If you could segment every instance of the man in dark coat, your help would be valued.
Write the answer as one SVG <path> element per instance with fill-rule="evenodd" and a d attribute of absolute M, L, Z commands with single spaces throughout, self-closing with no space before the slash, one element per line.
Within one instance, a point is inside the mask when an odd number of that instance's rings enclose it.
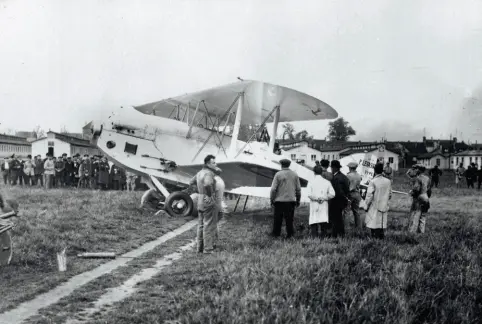
<path fill-rule="evenodd" d="M 333 178 L 331 182 L 333 187 L 335 191 L 335 197 L 331 201 L 329 205 L 329 213 L 330 223 L 332 226 L 332 234 L 335 238 L 339 235 L 344 236 L 345 232 L 344 223 L 344 210 L 348 204 L 349 186 L 349 179 L 340 171 L 341 165 L 338 160 L 332 160 L 331 163 L 331 167 L 333 174 Z"/>
<path fill-rule="evenodd" d="M 437 165 L 432 169 L 431 168 L 430 173 L 433 186 L 437 187 L 438 188 L 439 181 L 439 177 L 442 175 L 442 171 L 439 169 Z"/>

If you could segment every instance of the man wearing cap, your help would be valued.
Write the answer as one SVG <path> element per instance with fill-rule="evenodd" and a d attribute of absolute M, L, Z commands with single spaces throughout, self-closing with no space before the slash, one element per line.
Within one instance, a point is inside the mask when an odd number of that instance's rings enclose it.
<path fill-rule="evenodd" d="M 55 186 L 59 188 L 64 186 L 65 165 L 65 163 L 60 155 L 55 163 Z"/>
<path fill-rule="evenodd" d="M 270 197 L 271 205 L 274 206 L 274 221 L 273 225 L 272 236 L 277 237 L 281 235 L 282 222 L 284 217 L 286 225 L 287 238 L 292 238 L 294 234 L 294 209 L 300 205 L 301 195 L 301 187 L 298 175 L 293 171 L 289 169 L 291 161 L 287 159 L 282 159 L 280 162 L 282 169 L 275 174 L 271 188 Z"/>
<path fill-rule="evenodd" d="M 335 197 L 331 201 L 329 205 L 329 211 L 330 222 L 332 225 L 332 234 L 335 238 L 339 235 L 344 236 L 345 233 L 343 212 L 347 205 L 349 200 L 348 198 L 349 192 L 349 181 L 347 177 L 340 171 L 341 165 L 338 160 L 332 160 L 330 165 L 333 173 L 333 178 L 331 182 L 333 187 L 335 191 Z"/>
<path fill-rule="evenodd" d="M 459 188 L 460 181 L 461 181 L 466 172 L 464 166 L 463 168 L 463 163 L 460 163 L 459 167 L 456 169 L 455 174 L 455 183 L 457 188 Z"/>
<path fill-rule="evenodd" d="M 388 203 L 391 198 L 392 191 L 390 179 L 382 176 L 383 171 L 384 173 L 383 164 L 379 163 L 375 165 L 374 170 L 375 175 L 368 187 L 366 199 L 366 206 L 365 210 L 366 212 L 365 223 L 367 227 L 371 229 L 371 233 L 373 237 L 380 239 L 384 239 L 384 231 L 387 227 L 387 220 L 389 207 Z"/>
<path fill-rule="evenodd" d="M 78 188 L 91 188 L 92 165 L 88 154 L 85 154 L 83 160 L 80 164 L 79 169 L 79 174 L 80 178 L 79 179 Z"/>
<path fill-rule="evenodd" d="M 420 177 L 423 172 L 424 168 L 422 165 L 417 164 L 412 167 L 416 172 L 417 176 L 413 178 L 413 183 L 412 190 L 409 192 L 412 197 L 412 204 L 410 212 L 409 223 L 409 232 L 413 233 L 417 232 L 424 233 L 425 229 L 426 219 L 425 214 L 428 210 L 429 199 L 427 193 L 429 186 L 424 176 Z"/>
<path fill-rule="evenodd" d="M 53 188 L 53 179 L 55 175 L 55 163 L 54 163 L 52 155 L 48 154 L 47 159 L 44 164 L 45 185 L 46 189 L 48 189 Z"/>
<path fill-rule="evenodd" d="M 41 155 L 37 155 L 35 158 L 34 177 L 34 184 L 38 186 L 43 187 L 44 185 L 44 162 L 41 158 Z"/>
<path fill-rule="evenodd" d="M 383 176 L 391 180 L 392 180 L 392 175 L 393 171 L 391 167 L 390 166 L 390 162 L 387 162 L 385 167 L 383 171 Z"/>
<path fill-rule="evenodd" d="M 350 207 L 353 214 L 354 218 L 355 227 L 360 228 L 362 225 L 360 218 L 360 214 L 359 207 L 361 199 L 359 187 L 363 178 L 357 173 L 356 169 L 358 166 L 358 164 L 354 162 L 350 162 L 348 165 L 349 169 L 349 173 L 346 175 L 349 181 L 349 193 L 348 197 L 351 202 L 351 206 Z"/>

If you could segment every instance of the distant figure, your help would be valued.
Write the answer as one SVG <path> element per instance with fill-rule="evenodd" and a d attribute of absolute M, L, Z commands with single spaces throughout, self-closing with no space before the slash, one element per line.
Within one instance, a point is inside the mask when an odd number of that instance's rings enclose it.
<path fill-rule="evenodd" d="M 387 222 L 389 207 L 388 203 L 391 198 L 392 191 L 390 179 L 383 177 L 383 164 L 376 164 L 374 168 L 375 175 L 368 187 L 366 199 L 366 205 L 365 212 L 366 210 L 365 225 L 371 229 L 371 235 L 376 238 L 380 239 L 384 239 L 384 231 L 387 227 Z"/>
<path fill-rule="evenodd" d="M 214 172 L 217 168 L 215 158 L 213 155 L 207 155 L 204 160 L 204 167 L 190 180 L 190 186 L 197 186 L 198 200 L 197 206 L 198 212 L 197 245 L 197 249 L 198 253 L 202 253 L 209 254 L 213 252 L 215 243 L 216 229 L 216 205 L 215 182 L 215 176 Z"/>
<path fill-rule="evenodd" d="M 126 171 L 126 180 L 127 184 L 126 186 L 128 191 L 135 191 L 137 175 L 129 171 Z"/>
<path fill-rule="evenodd" d="M 273 207 L 274 205 L 274 221 L 272 233 L 272 236 L 277 237 L 281 235 L 282 222 L 284 217 L 286 225 L 287 238 L 291 238 L 294 234 L 294 212 L 296 207 L 300 206 L 301 194 L 301 187 L 299 178 L 296 172 L 289 169 L 291 161 L 287 159 L 282 159 L 280 162 L 282 169 L 276 173 L 273 179 L 270 195 L 270 200 Z"/>
<path fill-rule="evenodd" d="M 465 173 L 467 182 L 467 187 L 470 188 L 474 188 L 474 184 L 476 180 L 477 168 L 476 170 L 475 163 L 471 163 L 468 167 Z"/>
<path fill-rule="evenodd" d="M 390 162 L 387 162 L 385 167 L 383 171 L 383 176 L 391 180 L 392 180 L 392 176 L 393 170 L 390 166 Z"/>
<path fill-rule="evenodd" d="M 357 173 L 356 169 L 358 166 L 358 164 L 354 162 L 350 162 L 348 165 L 349 169 L 349 173 L 346 175 L 349 181 L 349 192 L 348 197 L 351 202 L 350 208 L 353 214 L 354 218 L 355 227 L 358 228 L 362 226 L 360 218 L 360 214 L 359 207 L 361 199 L 360 192 L 360 185 L 363 178 Z"/>
<path fill-rule="evenodd" d="M 92 164 L 89 158 L 89 155 L 85 154 L 79 168 L 79 174 L 80 178 L 79 179 L 78 188 L 91 188 L 92 167 Z"/>
<path fill-rule="evenodd" d="M 317 166 L 321 167 L 320 162 L 321 161 L 316 160 L 315 162 L 315 166 Z"/>
<path fill-rule="evenodd" d="M 479 170 L 477 170 L 477 172 L 478 188 L 478 190 L 480 190 L 482 182 L 482 164 Z"/>
<path fill-rule="evenodd" d="M 8 159 L 8 157 L 4 157 L 4 161 L 2 162 L 1 169 L 2 174 L 4 183 L 4 185 L 6 185 L 10 183 L 9 177 L 10 175 L 10 167 Z"/>
<path fill-rule="evenodd" d="M 28 155 L 26 160 L 24 164 L 23 174 L 24 182 L 25 185 L 34 185 L 34 178 L 35 174 L 34 169 L 36 165 L 35 166 L 35 161 L 33 160 L 31 155 Z"/>
<path fill-rule="evenodd" d="M 425 177 L 420 177 L 426 167 L 419 165 L 415 165 L 413 168 L 417 171 L 417 175 L 414 179 L 412 190 L 409 192 L 412 197 L 412 203 L 409 220 L 409 232 L 413 233 L 417 232 L 421 233 L 425 233 L 426 223 L 426 218 L 425 214 L 428 210 L 429 206 L 429 198 L 427 192 L 429 188 L 429 179 L 425 174 Z"/>
<path fill-rule="evenodd" d="M 53 183 L 55 175 L 55 164 L 51 155 L 48 155 L 46 160 L 44 164 L 45 184 L 46 189 L 49 189 L 53 187 Z"/>
<path fill-rule="evenodd" d="M 328 169 L 330 165 L 330 163 L 328 160 L 324 159 L 320 162 L 320 164 L 323 170 L 322 175 L 322 177 L 331 182 L 333 178 L 333 174 L 330 172 L 328 172 Z"/>
<path fill-rule="evenodd" d="M 37 155 L 35 158 L 35 162 L 34 173 L 35 174 L 34 179 L 34 184 L 38 186 L 43 187 L 44 185 L 44 162 L 41 158 L 41 155 Z"/>
<path fill-rule="evenodd" d="M 439 178 L 442 174 L 442 171 L 438 168 L 437 164 L 433 169 L 430 170 L 430 174 L 432 182 L 433 185 L 438 188 L 439 182 Z"/>
<path fill-rule="evenodd" d="M 328 201 L 335 197 L 335 192 L 330 181 L 326 180 L 322 176 L 323 169 L 319 166 L 314 166 L 314 179 L 310 181 L 308 190 L 310 202 L 309 224 L 311 229 L 311 234 L 313 238 L 321 237 L 329 226 Z"/>
<path fill-rule="evenodd" d="M 347 177 L 340 171 L 341 165 L 338 160 L 333 160 L 330 165 L 333 172 L 333 178 L 331 182 L 333 187 L 335 191 L 335 197 L 331 201 L 329 205 L 329 211 L 330 223 L 332 226 L 332 234 L 335 238 L 340 235 L 343 236 L 345 235 L 344 221 L 344 217 L 343 213 L 348 204 L 349 186 L 349 181 Z"/>
<path fill-rule="evenodd" d="M 466 172 L 465 168 L 463 167 L 463 163 L 460 163 L 459 167 L 456 169 L 455 174 L 455 183 L 457 188 L 461 187 L 460 186 L 460 183 L 462 179 Z"/>

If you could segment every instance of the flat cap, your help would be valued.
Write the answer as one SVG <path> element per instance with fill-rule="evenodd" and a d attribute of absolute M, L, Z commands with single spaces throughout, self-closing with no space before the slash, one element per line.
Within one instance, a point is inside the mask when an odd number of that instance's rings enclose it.
<path fill-rule="evenodd" d="M 280 160 L 280 164 L 284 166 L 289 166 L 291 163 L 292 162 L 288 159 L 285 158 Z"/>
<path fill-rule="evenodd" d="M 351 162 L 346 165 L 350 168 L 357 168 L 358 164 L 354 162 Z"/>

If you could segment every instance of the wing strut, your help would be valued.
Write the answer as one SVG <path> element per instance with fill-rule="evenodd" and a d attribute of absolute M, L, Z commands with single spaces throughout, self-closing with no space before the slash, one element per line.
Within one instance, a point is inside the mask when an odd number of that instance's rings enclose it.
<path fill-rule="evenodd" d="M 262 123 L 258 128 L 251 136 L 245 144 L 241 149 L 236 155 L 234 158 L 236 158 L 246 147 L 251 141 L 256 134 L 263 128 L 268 120 L 275 111 L 275 110 L 279 110 L 280 106 L 275 106 L 267 116 Z"/>
<path fill-rule="evenodd" d="M 233 108 L 235 104 L 242 95 L 242 93 L 239 93 L 231 105 L 225 113 L 224 113 L 222 118 L 220 119 L 222 120 L 230 113 Z M 210 139 L 214 134 L 212 134 L 216 131 L 212 130 L 211 134 L 210 134 L 201 147 L 195 155 L 192 160 L 193 162 L 199 154 L 204 148 L 207 144 Z M 224 127 L 223 132 L 224 133 L 226 128 L 228 124 L 226 123 Z M 216 133 L 217 135 L 217 130 Z"/>

